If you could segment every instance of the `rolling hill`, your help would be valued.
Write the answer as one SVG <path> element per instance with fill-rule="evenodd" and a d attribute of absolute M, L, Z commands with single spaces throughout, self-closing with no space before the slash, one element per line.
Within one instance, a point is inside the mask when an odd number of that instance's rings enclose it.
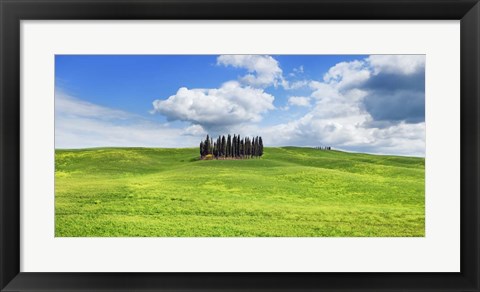
<path fill-rule="evenodd" d="M 163 148 L 104 148 L 77 150 L 55 150 L 55 236 L 60 237 L 274 237 L 384 237 L 425 236 L 425 181 L 424 158 L 387 156 L 318 150 L 310 148 L 289 147 L 267 148 L 261 159 L 198 161 L 198 148 L 167 149 Z"/>

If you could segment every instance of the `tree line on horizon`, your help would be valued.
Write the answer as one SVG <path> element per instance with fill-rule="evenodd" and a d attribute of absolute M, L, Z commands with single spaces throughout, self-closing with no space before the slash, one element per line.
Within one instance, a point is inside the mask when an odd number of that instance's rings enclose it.
<path fill-rule="evenodd" d="M 257 136 L 250 139 L 249 137 L 241 138 L 240 135 L 233 135 L 233 138 L 229 133 L 226 138 L 224 135 L 218 137 L 215 142 L 207 133 L 206 139 L 200 142 L 200 146 L 199 148 L 201 159 L 225 159 L 229 158 L 236 159 L 244 159 L 257 157 L 261 157 L 263 154 L 263 141 L 261 136 Z"/>
<path fill-rule="evenodd" d="M 317 146 L 312 148 L 315 148 L 313 149 L 322 150 L 331 150 L 331 146 Z"/>

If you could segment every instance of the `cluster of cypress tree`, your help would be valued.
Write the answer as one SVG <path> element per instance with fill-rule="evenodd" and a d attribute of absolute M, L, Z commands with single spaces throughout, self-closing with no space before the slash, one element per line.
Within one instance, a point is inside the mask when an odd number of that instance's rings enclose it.
<path fill-rule="evenodd" d="M 331 150 L 331 147 L 329 146 L 316 146 L 318 147 L 314 147 L 314 149 L 323 150 Z"/>
<path fill-rule="evenodd" d="M 232 158 L 239 159 L 244 159 L 248 158 L 259 157 L 263 155 L 263 143 L 262 138 L 258 136 L 251 139 L 249 137 L 241 138 L 240 135 L 232 135 L 228 134 L 226 138 L 224 135 L 218 137 L 215 141 L 207 135 L 205 140 L 200 142 L 200 148 L 199 146 L 200 154 L 202 159 L 210 155 L 210 157 L 218 159 Z"/>

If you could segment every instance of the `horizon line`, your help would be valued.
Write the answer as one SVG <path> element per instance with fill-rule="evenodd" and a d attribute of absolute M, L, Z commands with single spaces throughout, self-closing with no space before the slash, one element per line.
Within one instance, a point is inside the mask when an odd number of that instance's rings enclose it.
<path fill-rule="evenodd" d="M 101 149 L 114 148 L 121 149 L 123 148 L 138 149 L 195 149 L 199 146 L 185 147 L 158 147 L 136 146 L 93 146 L 95 147 L 71 148 L 55 148 L 55 150 L 90 150 Z M 378 153 L 370 152 L 363 152 L 343 149 L 339 148 L 335 148 L 331 146 L 328 146 L 333 148 L 325 151 L 335 151 L 356 154 L 364 154 L 380 156 L 391 156 L 406 157 L 421 158 L 425 159 L 425 155 L 419 156 L 412 154 L 407 155 L 397 154 Z M 288 145 L 284 146 L 266 146 L 263 148 L 285 148 L 289 147 L 296 148 L 302 148 L 315 149 L 315 147 L 326 147 L 324 146 L 299 146 Z"/>

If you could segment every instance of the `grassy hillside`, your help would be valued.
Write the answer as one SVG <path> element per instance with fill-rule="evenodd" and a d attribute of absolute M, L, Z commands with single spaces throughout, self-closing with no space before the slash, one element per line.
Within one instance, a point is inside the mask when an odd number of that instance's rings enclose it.
<path fill-rule="evenodd" d="M 55 236 L 156 236 L 160 237 L 233 236 L 237 237 L 286 236 L 424 236 L 424 158 L 416 158 L 346 153 L 337 151 L 325 151 L 306 148 L 285 147 L 281 148 L 266 148 L 262 159 L 198 161 L 198 149 L 115 148 L 79 150 L 56 150 L 55 195 Z"/>

